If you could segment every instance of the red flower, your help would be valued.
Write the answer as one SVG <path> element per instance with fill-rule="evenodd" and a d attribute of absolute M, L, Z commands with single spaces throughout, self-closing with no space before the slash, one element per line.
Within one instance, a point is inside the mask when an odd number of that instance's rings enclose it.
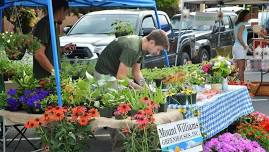
<path fill-rule="evenodd" d="M 79 123 L 81 126 L 85 126 L 88 125 L 89 119 L 86 117 L 82 116 L 81 118 L 80 116 Z"/>
<path fill-rule="evenodd" d="M 145 112 L 143 110 L 139 110 L 134 116 L 134 118 L 138 118 L 137 119 L 145 117 Z"/>
<path fill-rule="evenodd" d="M 124 115 L 128 113 L 130 110 L 131 112 L 131 109 L 129 105 L 125 103 L 120 104 L 117 108 L 117 111 L 115 113 L 119 115 Z"/>
<path fill-rule="evenodd" d="M 154 113 L 152 108 L 149 107 L 144 109 L 144 113 L 149 116 L 153 115 L 153 113 Z"/>
<path fill-rule="evenodd" d="M 90 117 L 98 117 L 99 116 L 99 112 L 96 110 L 98 109 L 92 108 L 88 111 Z"/>
<path fill-rule="evenodd" d="M 27 128 L 35 128 L 39 127 L 39 122 L 37 122 L 37 121 L 33 119 L 29 119 L 29 121 L 24 125 L 26 129 Z"/>
<path fill-rule="evenodd" d="M 123 134 L 127 135 L 132 132 L 130 130 L 129 128 L 122 128 L 121 130 Z"/>
<path fill-rule="evenodd" d="M 146 103 L 150 100 L 148 97 L 144 97 L 140 99 L 141 102 Z"/>

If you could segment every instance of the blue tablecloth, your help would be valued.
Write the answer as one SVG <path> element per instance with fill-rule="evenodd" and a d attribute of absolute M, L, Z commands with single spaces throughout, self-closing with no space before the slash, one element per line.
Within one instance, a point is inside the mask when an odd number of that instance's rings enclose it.
<path fill-rule="evenodd" d="M 242 116 L 246 115 L 254 111 L 251 100 L 247 88 L 244 86 L 229 86 L 229 90 L 223 93 L 214 96 L 210 99 L 207 99 L 202 101 L 198 101 L 197 104 L 192 105 L 192 111 L 197 109 L 200 113 L 198 118 L 201 126 L 201 132 L 206 134 L 205 140 L 206 139 L 210 138 L 220 132 L 226 128 L 235 121 Z M 190 105 L 182 105 L 170 104 L 167 109 L 177 109 L 181 107 L 188 109 L 190 109 Z M 186 114 L 186 118 L 192 117 L 192 113 L 188 110 Z"/>

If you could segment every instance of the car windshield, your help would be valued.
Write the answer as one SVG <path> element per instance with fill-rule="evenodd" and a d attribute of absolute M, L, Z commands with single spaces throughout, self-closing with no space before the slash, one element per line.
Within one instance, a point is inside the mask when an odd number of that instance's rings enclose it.
<path fill-rule="evenodd" d="M 204 31 L 211 30 L 213 26 L 213 25 L 208 24 L 206 25 L 202 25 L 201 27 L 201 23 L 200 25 L 199 21 L 195 20 L 195 16 L 194 15 L 190 15 L 187 19 L 181 20 L 181 16 L 176 16 L 171 19 L 171 21 L 173 29 L 178 30 L 179 30 L 181 26 L 181 30 L 191 30 Z M 199 26 L 197 26 L 198 24 Z"/>
<path fill-rule="evenodd" d="M 138 19 L 138 15 L 132 14 L 97 14 L 93 15 L 87 15 L 82 18 L 72 29 L 69 34 L 71 35 L 78 34 L 109 34 L 113 32 L 113 27 L 110 25 L 116 21 L 121 21 L 130 23 L 133 27 L 134 28 L 136 27 L 137 19 Z"/>

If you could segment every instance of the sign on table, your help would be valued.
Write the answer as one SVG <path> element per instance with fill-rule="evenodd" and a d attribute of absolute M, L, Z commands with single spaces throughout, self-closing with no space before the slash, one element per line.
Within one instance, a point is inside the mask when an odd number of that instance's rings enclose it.
<path fill-rule="evenodd" d="M 198 152 L 203 151 L 202 145 L 203 141 L 200 130 L 200 126 L 197 117 L 189 119 L 187 119 L 179 121 L 166 124 L 162 124 L 157 126 L 158 133 L 162 150 L 164 152 Z"/>

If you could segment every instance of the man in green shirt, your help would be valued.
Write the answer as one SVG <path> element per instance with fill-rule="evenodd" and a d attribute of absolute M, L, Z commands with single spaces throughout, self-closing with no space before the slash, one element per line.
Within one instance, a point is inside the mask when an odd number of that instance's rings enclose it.
<path fill-rule="evenodd" d="M 40 79 L 48 77 L 52 74 L 54 74 L 53 60 L 53 56 L 51 44 L 50 31 L 49 17 L 45 16 L 38 22 L 33 32 L 33 35 L 39 39 L 40 39 L 42 46 L 35 52 L 33 60 L 33 69 L 34 77 L 38 79 Z M 60 48 L 59 40 L 57 31 L 59 31 L 58 26 L 63 23 L 62 22 L 65 18 L 68 13 L 68 2 L 65 0 L 53 0 L 52 2 L 54 14 L 55 28 L 56 41 L 59 66 L 60 64 L 60 53 L 72 51 L 76 48 L 74 44 L 68 44 L 62 48 Z"/>
<path fill-rule="evenodd" d="M 134 35 L 129 36 L 125 36 L 117 38 L 108 45 L 100 55 L 98 59 L 97 63 L 95 67 L 96 72 L 95 73 L 95 77 L 100 80 L 101 75 L 108 75 L 116 77 L 118 79 L 125 79 L 128 75 L 129 68 L 131 68 L 133 77 L 135 82 L 129 81 L 130 86 L 137 89 L 141 88 L 144 84 L 144 79 L 140 70 L 141 68 L 141 63 L 143 60 L 145 54 L 159 55 L 163 49 L 169 50 L 169 43 L 168 38 L 165 32 L 161 30 L 157 29 L 152 31 L 148 36 L 142 37 Z"/>

